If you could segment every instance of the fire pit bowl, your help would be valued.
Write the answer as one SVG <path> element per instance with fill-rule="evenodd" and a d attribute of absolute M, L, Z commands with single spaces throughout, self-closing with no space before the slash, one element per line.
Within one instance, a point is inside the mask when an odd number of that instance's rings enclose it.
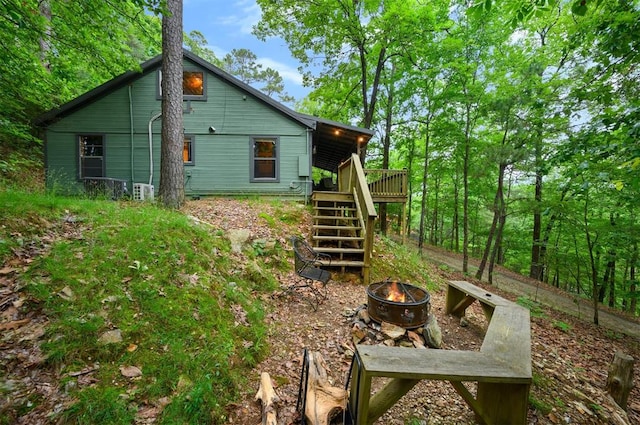
<path fill-rule="evenodd" d="M 408 329 L 413 329 L 422 326 L 427 320 L 430 309 L 430 294 L 426 291 L 411 284 L 387 280 L 386 281 L 374 283 L 367 287 L 367 295 L 368 297 L 367 308 L 370 318 L 377 322 L 387 322 Z"/>

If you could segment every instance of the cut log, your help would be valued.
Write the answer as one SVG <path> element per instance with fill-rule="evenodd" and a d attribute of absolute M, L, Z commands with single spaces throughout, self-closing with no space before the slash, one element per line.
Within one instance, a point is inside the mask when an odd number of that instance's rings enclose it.
<path fill-rule="evenodd" d="M 308 362 L 309 366 L 307 387 L 306 394 L 306 403 L 305 416 L 311 425 L 328 425 L 332 418 L 346 409 L 348 394 L 345 389 L 331 386 L 328 380 L 325 362 L 320 353 L 316 352 L 308 352 Z"/>
<path fill-rule="evenodd" d="M 619 406 L 626 411 L 627 409 L 627 403 L 629 394 L 633 386 L 633 368 L 634 358 L 619 351 L 615 353 L 614 358 L 609 368 L 606 388 L 608 392 Z"/>
<path fill-rule="evenodd" d="M 276 403 L 279 403 L 279 398 L 274 390 L 270 376 L 266 371 L 261 374 L 260 386 L 255 398 L 256 401 L 260 400 L 262 403 L 262 425 L 277 425 L 277 408 Z"/>

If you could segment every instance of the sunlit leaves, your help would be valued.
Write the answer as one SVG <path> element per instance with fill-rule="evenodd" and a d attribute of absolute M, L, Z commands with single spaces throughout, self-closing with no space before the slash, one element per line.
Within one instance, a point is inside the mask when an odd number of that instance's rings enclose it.
<path fill-rule="evenodd" d="M 0 15 L 0 113 L 0 121 L 8 124 L 0 127 L 0 142 L 12 144 L 31 141 L 26 130 L 31 120 L 39 114 L 80 94 L 127 70 L 135 69 L 140 62 L 159 52 L 159 27 L 157 19 L 144 13 L 142 7 L 156 2 L 137 0 L 117 2 L 80 2 L 3 0 Z"/>

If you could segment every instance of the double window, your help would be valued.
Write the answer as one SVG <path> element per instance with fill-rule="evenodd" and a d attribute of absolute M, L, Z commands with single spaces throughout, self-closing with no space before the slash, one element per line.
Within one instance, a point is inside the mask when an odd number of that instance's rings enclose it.
<path fill-rule="evenodd" d="M 206 100 L 206 74 L 200 70 L 183 70 L 183 100 Z M 159 101 L 162 97 L 162 73 L 160 69 L 158 72 L 158 82 L 157 97 Z"/>
<path fill-rule="evenodd" d="M 251 175 L 250 177 L 252 182 L 279 182 L 279 141 L 277 137 L 253 137 L 250 142 L 251 156 Z"/>
<path fill-rule="evenodd" d="M 92 177 L 104 177 L 105 167 L 104 155 L 105 145 L 105 139 L 104 135 L 78 135 L 78 142 L 79 162 L 78 166 L 79 176 L 80 179 Z"/>

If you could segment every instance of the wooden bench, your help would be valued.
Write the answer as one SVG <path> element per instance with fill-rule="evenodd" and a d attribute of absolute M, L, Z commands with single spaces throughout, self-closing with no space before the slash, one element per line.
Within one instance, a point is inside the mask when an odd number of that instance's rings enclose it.
<path fill-rule="evenodd" d="M 314 298 L 310 303 L 315 310 L 320 302 L 326 299 L 326 285 L 332 274 L 328 271 L 320 268 L 321 265 L 331 263 L 331 257 L 326 254 L 317 252 L 303 239 L 293 235 L 290 239 L 294 253 L 294 265 L 296 273 L 306 281 L 294 284 L 289 287 L 290 290 L 305 288 L 309 289 Z M 319 289 L 314 286 L 314 281 L 320 282 L 321 286 Z"/>
<path fill-rule="evenodd" d="M 528 397 L 532 379 L 530 342 L 530 319 L 528 310 L 496 295 L 487 292 L 467 282 L 454 281 L 449 283 L 447 292 L 446 313 L 462 317 L 467 307 L 477 300 L 481 303 L 489 324 L 480 352 L 449 350 L 424 350 L 396 347 L 357 345 L 351 372 L 350 398 L 349 411 L 354 424 L 370 425 L 422 379 L 448 380 L 474 412 L 478 421 L 484 424 L 526 424 Z M 371 397 L 372 377 L 386 377 L 392 379 L 380 390 Z M 477 382 L 477 389 L 475 397 L 462 382 Z"/>

